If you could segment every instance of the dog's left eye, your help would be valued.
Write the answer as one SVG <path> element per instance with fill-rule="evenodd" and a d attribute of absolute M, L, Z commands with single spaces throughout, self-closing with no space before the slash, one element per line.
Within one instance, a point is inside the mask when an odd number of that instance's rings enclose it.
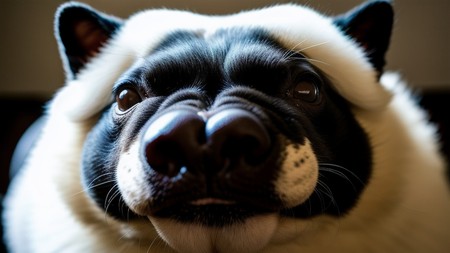
<path fill-rule="evenodd" d="M 306 80 L 302 80 L 304 81 L 299 81 L 295 86 L 293 92 L 293 97 L 311 103 L 313 103 L 317 101 L 319 97 L 319 89 L 315 82 L 314 81 Z"/>
<path fill-rule="evenodd" d="M 118 109 L 123 112 L 126 111 L 138 103 L 142 101 L 142 100 L 139 94 L 136 90 L 130 88 L 126 88 L 122 90 L 116 96 L 116 101 L 118 105 Z"/>

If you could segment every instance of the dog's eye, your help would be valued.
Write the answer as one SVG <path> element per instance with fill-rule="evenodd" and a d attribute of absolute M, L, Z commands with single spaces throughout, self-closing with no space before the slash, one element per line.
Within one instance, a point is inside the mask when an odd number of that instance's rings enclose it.
<path fill-rule="evenodd" d="M 319 89 L 315 82 L 313 81 L 307 80 L 303 80 L 305 81 L 299 81 L 295 86 L 293 92 L 293 97 L 311 103 L 313 103 L 317 101 L 319 97 Z"/>
<path fill-rule="evenodd" d="M 118 105 L 119 110 L 123 112 L 126 111 L 142 100 L 140 96 L 136 90 L 129 88 L 124 88 L 126 89 L 121 90 L 116 97 L 116 101 Z"/>

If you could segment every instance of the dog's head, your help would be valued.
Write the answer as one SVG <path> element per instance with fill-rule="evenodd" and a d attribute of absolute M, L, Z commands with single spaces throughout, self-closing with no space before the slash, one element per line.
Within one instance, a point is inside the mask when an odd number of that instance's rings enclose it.
<path fill-rule="evenodd" d="M 109 215 L 119 220 L 150 219 L 160 235 L 170 246 L 183 252 L 253 251 L 264 247 L 282 227 L 280 220 L 287 218 L 304 219 L 324 214 L 337 217 L 348 213 L 355 205 L 371 175 L 372 156 L 369 138 L 355 117 L 354 110 L 379 110 L 390 98 L 377 81 L 383 67 L 392 24 L 392 9 L 387 1 L 373 1 L 343 15 L 331 19 L 304 7 L 285 5 L 223 17 L 205 16 L 184 12 L 160 10 L 142 12 L 125 21 L 108 16 L 81 4 L 66 4 L 58 10 L 56 26 L 58 39 L 68 75 L 68 84 L 55 99 L 51 109 L 62 112 L 75 122 L 91 122 L 96 119 L 85 140 L 82 158 L 82 183 L 92 200 Z"/>

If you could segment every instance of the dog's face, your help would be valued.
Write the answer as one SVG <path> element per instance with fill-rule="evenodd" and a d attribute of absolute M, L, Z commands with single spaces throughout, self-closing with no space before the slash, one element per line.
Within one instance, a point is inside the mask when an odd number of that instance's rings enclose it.
<path fill-rule="evenodd" d="M 111 181 L 101 187 L 91 188 L 91 194 L 103 205 L 105 199 L 119 202 L 120 198 L 112 198 L 110 189 L 117 185 L 123 199 L 135 214 L 170 218 L 189 223 L 194 222 L 209 226 L 223 226 L 243 221 L 247 218 L 265 213 L 280 212 L 296 216 L 308 216 L 326 212 L 337 215 L 353 204 L 370 172 L 370 149 L 365 135 L 352 115 L 346 102 L 333 91 L 326 77 L 306 60 L 304 55 L 285 50 L 263 31 L 238 29 L 219 32 L 206 39 L 188 32 L 175 32 L 162 41 L 153 53 L 139 61 L 119 78 L 111 92 L 116 101 L 107 108 L 99 122 L 88 137 L 83 158 L 83 174 L 86 185 Z M 323 186 L 340 185 L 333 189 L 334 200 L 349 199 L 336 205 L 328 205 L 329 200 L 322 193 L 329 189 L 316 187 L 321 167 L 324 174 Z M 107 211 L 118 217 L 128 214 L 128 210 L 110 207 Z M 336 174 L 337 165 L 355 169 Z M 117 172 L 107 177 L 104 172 Z M 120 207 L 119 203 L 109 205 Z"/>
<path fill-rule="evenodd" d="M 275 20 L 272 28 L 269 21 L 260 21 L 265 15 L 285 10 L 307 14 L 305 22 L 314 22 L 317 14 L 301 7 L 285 6 L 218 19 L 200 16 L 183 13 L 166 11 L 146 14 L 166 18 L 166 22 L 178 22 L 181 28 L 159 29 L 156 34 L 134 26 L 146 20 L 145 13 L 126 22 L 103 15 L 83 5 L 66 5 L 59 10 L 57 26 L 70 80 L 80 85 L 99 82 L 105 87 L 85 91 L 107 96 L 107 103 L 91 102 L 100 105 L 85 114 L 98 119 L 85 139 L 81 164 L 82 182 L 90 198 L 109 215 L 124 222 L 149 218 L 162 238 L 180 252 L 199 251 L 212 252 L 228 250 L 234 252 L 258 250 L 265 246 L 279 229 L 281 218 L 305 219 L 320 215 L 343 216 L 355 206 L 371 174 L 372 156 L 369 138 L 354 116 L 353 109 L 370 106 L 377 89 L 376 76 L 381 73 L 391 27 L 392 15 L 390 5 L 383 1 L 365 5 L 347 15 L 330 20 L 322 17 L 344 45 L 338 55 L 354 54 L 365 65 L 355 70 L 356 76 L 348 76 L 345 71 L 353 66 L 336 66 L 354 61 L 354 55 L 346 61 L 336 61 L 325 54 L 308 53 L 308 49 L 320 52 L 340 49 L 333 47 L 333 41 L 324 41 L 325 36 L 315 38 L 309 34 L 286 34 L 285 20 Z M 132 58 L 119 50 L 130 45 L 139 52 Z M 108 57 L 118 57 L 122 52 L 123 56 L 117 64 L 104 61 Z M 184 22 L 194 22 L 193 28 L 185 28 Z M 98 50 L 104 43 L 109 43 L 106 49 Z M 88 64 L 93 58 L 96 62 Z"/>

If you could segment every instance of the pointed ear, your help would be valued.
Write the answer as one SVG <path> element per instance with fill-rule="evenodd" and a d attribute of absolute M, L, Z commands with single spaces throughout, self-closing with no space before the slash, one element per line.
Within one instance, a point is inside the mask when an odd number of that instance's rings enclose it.
<path fill-rule="evenodd" d="M 381 74 L 385 63 L 385 55 L 389 45 L 394 15 L 392 6 L 390 1 L 386 0 L 380 0 L 376 1 L 370 1 L 361 5 L 350 11 L 334 19 L 334 24 L 342 30 L 347 35 L 351 37 L 364 49 L 369 60 L 375 69 Z"/>
<path fill-rule="evenodd" d="M 70 79 L 76 78 L 77 74 L 91 58 L 97 54 L 102 46 L 109 40 L 122 24 L 120 19 L 101 13 L 84 4 L 73 2 L 61 5 L 58 9 L 55 16 L 55 36 L 59 46 L 59 51 L 65 67 L 67 77 Z"/>

